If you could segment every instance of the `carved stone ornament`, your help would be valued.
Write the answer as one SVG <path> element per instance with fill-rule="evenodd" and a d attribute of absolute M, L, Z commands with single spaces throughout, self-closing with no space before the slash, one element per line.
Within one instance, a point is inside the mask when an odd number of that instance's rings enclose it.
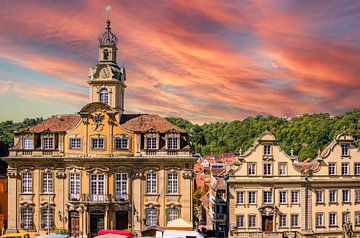
<path fill-rule="evenodd" d="M 65 179 L 66 176 L 65 169 L 59 169 L 57 170 L 56 171 L 56 177 L 59 179 Z"/>
<path fill-rule="evenodd" d="M 133 179 L 143 179 L 144 177 L 144 173 L 140 170 L 136 170 L 138 171 L 132 171 L 132 174 L 131 175 Z"/>
<path fill-rule="evenodd" d="M 105 174 L 111 170 L 109 168 L 104 166 L 105 167 L 99 168 L 92 168 L 87 170 L 87 173 L 90 174 L 90 173 L 95 174 Z"/>
<path fill-rule="evenodd" d="M 13 178 L 17 178 L 18 174 L 17 169 L 8 169 L 7 173 L 8 177 Z"/>
<path fill-rule="evenodd" d="M 92 126 L 93 131 L 102 131 L 102 130 L 104 126 L 104 124 L 102 123 L 105 117 L 102 113 L 97 113 L 91 116 L 91 117 L 94 123 Z"/>
<path fill-rule="evenodd" d="M 191 171 L 184 171 L 182 174 L 184 179 L 191 179 L 193 176 L 193 172 Z"/>

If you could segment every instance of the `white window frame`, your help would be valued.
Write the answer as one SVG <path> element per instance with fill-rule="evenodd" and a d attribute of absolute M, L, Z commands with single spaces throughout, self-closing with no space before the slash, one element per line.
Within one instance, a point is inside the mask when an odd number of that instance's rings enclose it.
<path fill-rule="evenodd" d="M 294 204 L 299 204 L 299 191 L 291 191 L 291 203 Z M 296 193 L 296 197 L 295 195 Z"/>
<path fill-rule="evenodd" d="M 255 228 L 256 226 L 256 221 L 257 217 L 256 214 L 249 214 L 248 217 L 248 228 Z"/>
<path fill-rule="evenodd" d="M 77 150 L 81 149 L 81 138 L 79 137 L 70 137 L 69 140 L 69 148 L 72 149 L 77 149 Z"/>
<path fill-rule="evenodd" d="M 329 203 L 337 203 L 337 191 L 338 190 L 333 189 L 329 190 Z"/>
<path fill-rule="evenodd" d="M 101 137 L 92 137 L 90 141 L 91 145 L 91 150 L 104 150 L 105 148 L 105 138 Z"/>
<path fill-rule="evenodd" d="M 329 215 L 329 226 L 337 226 L 337 213 L 335 212 L 330 212 Z"/>
<path fill-rule="evenodd" d="M 360 211 L 355 211 L 354 216 L 354 222 L 355 226 L 360 226 Z"/>
<path fill-rule="evenodd" d="M 167 218 L 167 222 L 169 222 L 173 220 L 175 220 L 179 218 L 179 209 L 175 208 L 170 208 L 166 209 Z"/>
<path fill-rule="evenodd" d="M 109 105 L 109 92 L 107 88 L 102 88 L 99 92 L 99 102 L 103 103 L 104 104 Z"/>
<path fill-rule="evenodd" d="M 273 192 L 271 191 L 263 191 L 263 203 L 266 204 L 272 204 L 273 202 Z"/>
<path fill-rule="evenodd" d="M 54 148 L 54 138 L 50 136 L 47 136 L 42 138 L 43 145 L 43 149 L 46 150 L 53 150 Z"/>
<path fill-rule="evenodd" d="M 279 165 L 279 169 L 278 173 L 279 171 L 279 176 L 286 176 L 287 174 L 287 163 L 281 162 L 277 165 Z"/>
<path fill-rule="evenodd" d="M 32 173 L 30 172 L 26 172 L 22 173 L 22 193 L 32 193 L 33 191 L 32 177 Z"/>
<path fill-rule="evenodd" d="M 324 191 L 322 190 L 316 190 L 315 192 L 316 198 L 316 202 L 317 204 L 321 204 L 324 203 Z"/>
<path fill-rule="evenodd" d="M 44 229 L 52 229 L 54 226 L 54 208 L 50 206 L 51 207 L 46 206 L 41 208 L 41 228 Z"/>
<path fill-rule="evenodd" d="M 129 148 L 129 137 L 125 136 L 115 136 L 114 141 L 114 146 L 115 150 L 128 150 Z"/>
<path fill-rule="evenodd" d="M 179 148 L 179 139 L 181 139 L 177 136 L 170 136 L 168 137 L 167 138 L 167 149 L 170 150 L 178 150 Z"/>
<path fill-rule="evenodd" d="M 332 162 L 334 163 L 329 163 L 328 166 L 328 175 L 332 176 L 335 175 L 336 175 L 336 163 Z"/>
<path fill-rule="evenodd" d="M 256 201 L 257 200 L 256 197 L 257 192 L 255 191 L 248 191 L 248 204 L 257 204 Z M 253 196 L 250 195 L 252 194 Z"/>
<path fill-rule="evenodd" d="M 247 168 L 248 176 L 256 176 L 256 163 L 247 163 L 247 167 L 249 168 Z"/>
<path fill-rule="evenodd" d="M 263 147 L 263 154 L 264 156 L 268 156 L 272 155 L 272 148 L 271 144 L 264 144 Z"/>
<path fill-rule="evenodd" d="M 341 144 L 341 156 L 350 156 L 350 144 L 348 143 L 343 143 L 345 144 Z"/>
<path fill-rule="evenodd" d="M 341 163 L 341 175 L 350 175 L 350 165 L 347 161 L 346 163 Z"/>
<path fill-rule="evenodd" d="M 146 149 L 149 150 L 157 150 L 157 142 L 158 144 L 157 140 L 158 141 L 157 137 L 153 136 L 149 137 L 146 137 Z"/>
<path fill-rule="evenodd" d="M 286 204 L 287 202 L 287 191 L 279 191 L 279 203 L 282 204 Z"/>
<path fill-rule="evenodd" d="M 286 227 L 287 225 L 287 215 L 285 214 L 279 214 L 279 227 Z"/>
<path fill-rule="evenodd" d="M 148 172 L 150 173 L 146 173 L 145 178 L 146 176 L 146 194 L 157 194 L 157 173 L 155 172 Z"/>
<path fill-rule="evenodd" d="M 178 194 L 179 192 L 179 176 L 177 172 L 168 172 L 167 175 L 167 194 Z"/>
<path fill-rule="evenodd" d="M 240 214 L 236 215 L 236 227 L 241 228 L 245 226 L 245 221 L 244 216 L 243 214 Z"/>
<path fill-rule="evenodd" d="M 237 191 L 236 194 L 236 203 L 239 204 L 243 204 L 245 203 L 244 198 L 244 196 L 245 192 L 243 191 Z"/>
<path fill-rule="evenodd" d="M 156 226 L 158 221 L 158 212 L 156 208 L 146 208 L 145 211 L 146 222 L 146 226 Z"/>
<path fill-rule="evenodd" d="M 21 228 L 26 230 L 29 229 L 33 229 L 33 208 L 29 206 L 25 206 L 27 207 L 21 207 Z"/>
<path fill-rule="evenodd" d="M 73 201 L 78 201 L 80 200 L 81 188 L 81 174 L 79 173 L 70 173 L 69 176 L 69 199 Z"/>
<path fill-rule="evenodd" d="M 31 137 L 24 137 L 23 140 L 23 149 L 26 150 L 32 150 L 33 148 L 33 138 Z"/>
<path fill-rule="evenodd" d="M 360 189 L 357 189 L 354 191 L 355 195 L 355 200 L 354 198 L 355 202 L 356 203 L 360 203 Z"/>
<path fill-rule="evenodd" d="M 115 187 L 114 185 L 115 194 L 115 198 L 117 201 L 122 200 L 128 200 L 128 195 L 129 177 L 128 173 L 115 173 L 114 175 L 114 179 Z"/>
<path fill-rule="evenodd" d="M 299 227 L 299 215 L 297 214 L 291 214 L 290 219 L 290 223 L 291 227 Z"/>
<path fill-rule="evenodd" d="M 273 164 L 268 162 L 264 162 L 266 163 L 263 163 L 263 175 L 266 176 L 271 176 L 273 175 L 272 171 L 273 167 Z"/>
<path fill-rule="evenodd" d="M 342 190 L 342 203 L 350 203 L 351 201 L 351 190 Z"/>
<path fill-rule="evenodd" d="M 360 162 L 355 162 L 354 165 L 354 175 L 360 175 Z"/>
<path fill-rule="evenodd" d="M 53 174 L 50 172 L 46 172 L 42 173 L 42 193 L 46 194 L 50 194 L 53 193 Z"/>
<path fill-rule="evenodd" d="M 316 213 L 315 216 L 315 226 L 318 227 L 323 227 L 324 225 L 324 213 Z"/>

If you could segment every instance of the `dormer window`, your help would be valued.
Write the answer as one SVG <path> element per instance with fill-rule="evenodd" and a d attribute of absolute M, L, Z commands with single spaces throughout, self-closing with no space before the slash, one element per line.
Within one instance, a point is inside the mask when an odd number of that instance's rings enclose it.
<path fill-rule="evenodd" d="M 104 104 L 108 104 L 109 102 L 109 97 L 108 93 L 109 94 L 107 89 L 105 88 L 104 88 L 100 90 L 99 99 L 100 99 L 99 101 Z"/>
<path fill-rule="evenodd" d="M 70 149 L 81 149 L 81 138 L 77 137 L 73 137 L 75 138 L 70 138 L 69 145 Z"/>
<path fill-rule="evenodd" d="M 114 143 L 115 145 L 115 150 L 125 150 L 129 149 L 129 138 L 127 136 L 121 135 L 123 136 L 116 136 L 115 139 Z"/>
<path fill-rule="evenodd" d="M 108 49 L 105 49 L 103 52 L 103 60 L 109 60 L 109 53 Z"/>
<path fill-rule="evenodd" d="M 167 142 L 168 143 L 167 146 L 169 150 L 174 150 L 179 149 L 179 138 L 177 137 L 168 137 Z"/>
<path fill-rule="evenodd" d="M 155 137 L 147 137 L 146 140 L 146 148 L 149 150 L 156 150 L 157 148 L 157 138 Z"/>
<path fill-rule="evenodd" d="M 43 138 L 43 149 L 46 150 L 50 150 L 54 148 L 54 138 L 52 137 L 47 137 Z"/>
<path fill-rule="evenodd" d="M 23 149 L 25 150 L 29 150 L 33 149 L 33 139 L 29 137 L 27 138 L 23 138 Z"/>
<path fill-rule="evenodd" d="M 270 144 L 265 144 L 264 147 L 264 154 L 265 156 L 272 155 L 271 146 Z"/>
<path fill-rule="evenodd" d="M 349 144 L 347 143 L 345 144 L 341 144 L 341 155 L 344 156 L 349 156 L 350 154 L 349 148 Z"/>
<path fill-rule="evenodd" d="M 91 148 L 94 150 L 100 150 L 104 149 L 104 138 L 91 138 Z"/>

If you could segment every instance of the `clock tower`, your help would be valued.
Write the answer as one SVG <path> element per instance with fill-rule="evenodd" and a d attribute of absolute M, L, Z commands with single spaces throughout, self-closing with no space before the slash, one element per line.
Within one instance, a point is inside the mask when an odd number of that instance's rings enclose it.
<path fill-rule="evenodd" d="M 99 45 L 99 49 L 98 64 L 89 69 L 89 79 L 88 84 L 90 85 L 89 94 L 89 99 L 90 103 L 95 102 L 100 102 L 108 105 L 117 111 L 122 115 L 124 112 L 124 92 L 126 87 L 125 82 L 126 79 L 125 68 L 117 66 L 116 58 L 118 38 L 111 30 L 110 24 L 110 20 L 107 20 L 105 33 L 100 34 L 98 39 Z"/>

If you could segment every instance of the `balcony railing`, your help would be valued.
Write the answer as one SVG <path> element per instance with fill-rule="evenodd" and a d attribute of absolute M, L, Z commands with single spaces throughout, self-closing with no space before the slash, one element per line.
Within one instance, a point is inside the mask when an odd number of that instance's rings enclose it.
<path fill-rule="evenodd" d="M 82 197 L 82 201 L 86 202 L 97 203 L 106 203 L 111 202 L 111 195 L 109 194 L 83 194 Z"/>
<path fill-rule="evenodd" d="M 116 193 L 114 199 L 115 197 L 115 201 L 128 201 L 129 199 L 129 197 L 127 193 Z"/>
<path fill-rule="evenodd" d="M 69 194 L 68 200 L 71 201 L 80 201 L 81 197 L 81 195 L 79 194 Z"/>

